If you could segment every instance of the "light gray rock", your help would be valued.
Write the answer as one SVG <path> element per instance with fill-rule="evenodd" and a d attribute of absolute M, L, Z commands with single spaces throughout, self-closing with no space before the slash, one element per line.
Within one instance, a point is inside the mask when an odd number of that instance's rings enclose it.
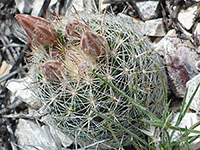
<path fill-rule="evenodd" d="M 192 47 L 192 42 L 191 44 L 189 40 L 185 40 L 183 41 L 176 37 L 175 38 L 171 38 L 168 40 L 172 42 L 168 45 L 166 45 L 167 49 L 166 61 L 168 65 L 167 70 L 168 68 L 168 73 L 171 79 L 172 83 L 172 90 L 174 94 L 178 97 L 184 97 L 186 86 L 187 81 L 188 81 L 196 75 L 200 73 L 198 71 L 196 68 L 196 64 L 199 59 L 197 54 Z"/>
<path fill-rule="evenodd" d="M 38 15 L 43 5 L 44 1 L 45 0 L 27 0 L 29 1 L 25 0 L 15 0 L 16 6 L 18 9 L 20 13 L 30 13 L 31 11 L 31 15 L 35 16 L 39 16 Z"/>
<path fill-rule="evenodd" d="M 198 75 L 197 75 L 187 82 L 186 86 L 188 89 L 188 93 L 186 99 L 186 103 L 187 105 L 194 92 L 197 86 L 200 82 L 200 74 Z M 199 88 L 193 99 L 192 103 L 190 105 L 190 109 L 194 110 L 195 111 L 200 111 L 200 88 Z"/>
<path fill-rule="evenodd" d="M 34 0 L 32 7 L 31 15 L 34 16 L 38 16 L 41 10 L 44 3 L 44 0 Z"/>
<path fill-rule="evenodd" d="M 197 116 L 196 113 L 186 113 L 186 114 L 182 120 L 179 126 L 177 127 L 183 128 L 187 127 L 188 130 L 191 126 L 200 121 Z M 200 148 L 200 138 L 198 138 L 193 142 L 191 143 L 193 144 L 189 144 L 189 149 L 192 150 L 199 150 Z M 176 141 L 176 140 L 180 139 L 181 132 L 180 131 L 176 131 L 174 134 L 172 141 Z M 178 113 L 176 114 L 175 115 L 175 116 L 172 122 L 172 125 L 176 125 L 175 124 L 178 118 L 179 113 Z M 191 133 L 188 135 L 191 136 L 197 135 L 199 134 Z M 200 126 L 198 126 L 194 129 L 200 131 Z M 170 130 L 169 132 L 171 132 Z"/>
<path fill-rule="evenodd" d="M 25 77 L 27 78 L 16 79 L 12 79 L 7 82 L 5 86 L 12 92 L 15 97 L 19 97 L 22 98 L 23 101 L 33 108 L 38 109 L 41 105 L 40 101 L 35 98 L 34 93 L 30 90 L 30 86 L 33 81 L 32 80 L 30 77 Z"/>
<path fill-rule="evenodd" d="M 166 32 L 165 34 L 165 30 L 163 22 L 163 18 L 158 18 L 160 19 L 154 19 L 145 21 L 144 34 L 145 34 L 149 36 L 153 36 L 160 37 L 165 36 Z"/>
<path fill-rule="evenodd" d="M 99 10 L 101 11 L 110 5 L 110 4 L 105 2 L 105 0 L 99 0 Z"/>
<path fill-rule="evenodd" d="M 72 1 L 68 1 L 67 4 L 69 6 L 69 10 L 73 13 L 80 12 L 78 13 L 85 12 L 86 12 L 90 14 L 98 11 L 96 5 L 95 1 L 93 0 L 74 0 Z M 69 15 L 69 11 L 67 11 L 65 15 L 67 15 L 65 16 Z M 75 10 L 76 8 L 76 11 Z"/>
<path fill-rule="evenodd" d="M 192 7 L 189 7 L 189 8 L 185 10 L 183 9 L 179 12 L 178 16 L 178 20 L 185 29 L 189 30 L 192 26 L 194 22 L 195 15 L 196 9 L 197 11 L 197 7 L 196 5 Z"/>
<path fill-rule="evenodd" d="M 62 146 L 66 146 L 66 147 L 72 144 L 72 140 L 65 135 L 65 134 L 49 125 L 45 125 L 41 126 L 38 124 L 32 121 L 23 119 L 19 119 L 15 133 L 18 143 L 17 144 L 22 148 L 28 150 L 33 150 L 37 149 L 42 150 L 58 150 L 62 148 Z"/>
<path fill-rule="evenodd" d="M 200 45 L 199 47 L 200 43 L 200 24 L 199 22 L 196 26 L 196 27 L 193 33 L 196 44 L 198 47 L 196 49 L 197 53 L 200 53 Z"/>
<path fill-rule="evenodd" d="M 165 36 L 165 37 L 160 40 L 159 42 L 155 41 L 153 44 L 154 49 L 162 56 L 164 57 L 166 54 L 166 45 L 170 44 L 171 43 L 168 39 L 171 37 L 176 36 L 176 31 L 173 29 L 169 31 L 168 32 Z"/>
<path fill-rule="evenodd" d="M 72 2 L 69 4 L 68 4 L 70 12 L 75 13 L 77 12 L 75 11 L 79 12 L 79 13 L 84 11 L 84 4 L 83 0 L 73 0 L 73 2 Z M 69 12 L 66 12 L 66 16 L 67 16 Z M 74 9 L 75 7 L 76 11 Z"/>
<path fill-rule="evenodd" d="M 120 16 L 123 21 L 129 24 L 131 24 L 129 25 L 134 27 L 132 28 L 135 28 L 139 30 L 139 32 L 140 30 L 142 34 L 146 33 L 144 31 L 145 23 L 142 21 L 136 19 L 127 15 L 120 13 L 117 15 Z"/>
<path fill-rule="evenodd" d="M 95 11 L 96 13 L 98 11 L 96 5 L 96 4 L 94 0 L 83 0 L 83 2 L 85 9 L 86 12 L 90 13 Z M 80 1 L 81 0 L 79 0 L 79 1 Z"/>
<path fill-rule="evenodd" d="M 153 19 L 157 16 L 156 11 L 157 8 L 159 4 L 159 1 L 144 1 L 140 2 L 137 2 L 136 5 L 141 13 L 144 19 L 146 20 Z"/>
<path fill-rule="evenodd" d="M 200 70 L 200 61 L 197 61 L 196 64 L 196 68 L 199 72 Z"/>
<path fill-rule="evenodd" d="M 24 6 L 25 0 L 15 0 L 15 2 L 16 6 L 20 13 L 23 13 Z"/>
<path fill-rule="evenodd" d="M 174 94 L 178 97 L 183 97 L 185 93 L 187 81 L 194 77 L 195 76 L 199 73 L 196 67 L 196 64 L 199 60 L 198 55 L 195 51 L 195 48 L 192 43 L 188 40 L 182 40 L 177 37 L 174 30 L 172 30 L 168 32 L 168 33 L 160 42 L 154 45 L 155 50 L 165 58 L 165 63 L 166 63 L 169 76 L 171 85 L 171 89 Z"/>
<path fill-rule="evenodd" d="M 196 49 L 196 51 L 199 55 L 200 53 L 200 46 L 197 46 Z"/>

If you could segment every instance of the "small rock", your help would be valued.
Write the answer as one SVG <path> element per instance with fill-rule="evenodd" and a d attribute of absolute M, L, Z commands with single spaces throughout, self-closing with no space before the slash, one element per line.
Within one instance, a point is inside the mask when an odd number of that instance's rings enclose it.
<path fill-rule="evenodd" d="M 200 82 L 200 74 L 198 75 L 197 75 L 187 82 L 186 86 L 188 89 L 188 93 L 186 99 L 186 103 L 187 105 L 194 92 L 197 86 Z M 199 111 L 200 109 L 200 88 L 199 88 L 192 101 L 192 103 L 191 103 L 189 108 L 195 111 Z"/>
<path fill-rule="evenodd" d="M 33 16 L 36 16 L 36 18 L 39 14 L 41 10 L 44 3 L 44 0 L 34 0 L 32 8 L 33 8 L 31 12 L 32 17 Z"/>
<path fill-rule="evenodd" d="M 23 101 L 33 108 L 37 109 L 39 108 L 41 104 L 38 100 L 33 97 L 35 97 L 33 92 L 30 90 L 30 86 L 32 82 L 33 82 L 31 78 L 27 77 L 26 78 L 18 79 L 12 79 L 7 82 L 5 86 L 15 95 L 13 96 L 20 97 L 21 97 Z"/>
<path fill-rule="evenodd" d="M 72 144 L 72 140 L 68 137 L 65 134 L 49 125 L 45 125 L 41 126 L 32 121 L 23 119 L 19 119 L 16 130 L 15 131 L 15 135 L 17 139 L 18 143 L 19 146 L 27 150 L 33 150 L 37 149 L 44 150 L 57 150 L 61 149 L 62 145 L 66 147 L 71 145 Z"/>
<path fill-rule="evenodd" d="M 129 24 L 131 26 L 135 26 L 133 28 L 139 29 L 139 31 L 140 31 L 144 34 L 145 33 L 144 30 L 145 23 L 142 21 L 136 19 L 127 15 L 120 13 L 117 15 L 120 16 L 120 20 L 121 19 L 125 22 Z"/>
<path fill-rule="evenodd" d="M 153 19 L 155 19 L 157 17 L 157 13 L 156 11 L 158 7 L 159 3 L 159 1 L 146 1 L 142 2 L 137 2 L 136 5 L 141 13 L 143 18 L 146 20 Z"/>
<path fill-rule="evenodd" d="M 23 13 L 24 5 L 24 0 L 15 0 L 15 2 L 16 6 L 20 13 Z"/>
<path fill-rule="evenodd" d="M 157 19 L 156 19 L 145 21 L 144 34 L 149 36 L 153 36 L 160 37 L 165 36 L 166 33 L 165 32 L 164 24 L 163 23 L 163 19 L 161 18 Z"/>
<path fill-rule="evenodd" d="M 200 73 L 198 71 L 196 68 L 196 64 L 198 60 L 198 56 L 194 50 L 189 46 L 190 45 L 185 43 L 190 41 L 186 40 L 182 41 L 180 39 L 175 37 L 176 38 L 172 38 L 168 39 L 172 42 L 170 44 L 166 45 L 167 49 L 167 52 L 166 61 L 168 65 L 167 70 L 168 68 L 168 73 L 171 79 L 173 87 L 174 85 L 174 87 L 172 90 L 174 94 L 178 97 L 184 97 L 186 86 L 187 81 L 188 81 L 196 75 Z"/>
<path fill-rule="evenodd" d="M 171 37 L 176 36 L 176 31 L 173 29 L 169 31 L 168 32 L 165 36 L 165 37 L 160 40 L 159 42 L 155 41 L 153 44 L 154 49 L 162 56 L 164 57 L 166 55 L 166 51 L 165 51 L 167 43 L 168 40 L 169 42 L 168 38 Z M 164 45 L 165 42 L 166 45 Z"/>
<path fill-rule="evenodd" d="M 109 3 L 105 3 L 105 0 L 99 0 L 99 10 L 102 11 L 103 10 L 110 5 Z"/>
<path fill-rule="evenodd" d="M 196 113 L 186 113 L 186 114 L 182 120 L 179 126 L 177 127 L 183 128 L 187 127 L 188 130 L 191 126 L 200 121 L 197 116 Z M 193 144 L 189 144 L 189 149 L 192 150 L 199 150 L 200 148 L 200 138 L 196 139 L 196 140 L 191 143 Z M 172 141 L 176 141 L 180 139 L 181 131 L 176 131 L 174 134 Z M 175 124 L 178 118 L 179 114 L 178 112 L 175 116 L 173 122 L 172 120 L 172 125 L 176 125 Z M 197 135 L 199 134 L 191 133 L 187 136 L 192 136 Z M 198 131 L 200 130 L 200 126 L 198 126 L 193 130 L 198 130 Z"/>
<path fill-rule="evenodd" d="M 92 13 L 90 12 L 98 11 L 96 5 L 95 1 L 93 0 L 83 0 L 83 4 L 85 9 L 85 12 Z M 79 1 L 80 1 L 81 0 L 79 0 Z"/>
<path fill-rule="evenodd" d="M 197 46 L 200 46 L 200 24 L 199 22 L 196 26 L 196 27 L 193 33 L 195 42 Z"/>
<path fill-rule="evenodd" d="M 84 3 L 83 0 L 73 0 L 73 3 L 70 5 L 70 7 L 69 7 L 69 11 L 71 11 L 72 13 L 77 13 L 75 12 L 75 9 L 76 9 L 76 11 L 80 13 L 80 12 L 83 12 L 84 11 Z M 66 15 L 68 15 L 69 12 L 67 10 Z M 74 9 L 74 8 L 76 8 Z M 73 6 L 73 7 L 72 7 Z"/>
<path fill-rule="evenodd" d="M 12 66 L 5 61 L 3 61 L 0 67 L 0 78 L 9 73 L 10 70 Z"/>
<path fill-rule="evenodd" d="M 192 26 L 194 22 L 193 22 L 195 17 L 195 13 L 197 9 L 197 6 L 192 6 L 194 7 L 190 7 L 185 10 L 182 9 L 179 13 L 178 16 L 178 20 L 185 29 L 190 30 L 190 29 Z"/>
<path fill-rule="evenodd" d="M 200 62 L 199 60 L 196 64 L 196 68 L 199 72 L 200 70 Z"/>
<path fill-rule="evenodd" d="M 33 7 L 32 8 L 34 1 L 35 0 L 26 1 L 28 0 L 15 0 L 16 6 L 18 9 L 20 13 L 30 13 L 31 12 Z"/>
<path fill-rule="evenodd" d="M 195 76 L 199 73 L 196 67 L 196 64 L 199 60 L 197 53 L 193 50 L 195 49 L 192 43 L 188 40 L 182 40 L 175 36 L 175 32 L 174 30 L 170 30 L 164 38 L 158 43 L 154 45 L 156 51 L 163 56 L 164 56 L 167 67 L 168 72 L 171 83 L 171 88 L 176 97 L 180 97 L 180 98 L 184 97 L 186 86 L 187 81 L 194 77 Z"/>
<path fill-rule="evenodd" d="M 200 53 L 200 46 L 197 46 L 196 49 L 196 51 L 199 55 Z"/>

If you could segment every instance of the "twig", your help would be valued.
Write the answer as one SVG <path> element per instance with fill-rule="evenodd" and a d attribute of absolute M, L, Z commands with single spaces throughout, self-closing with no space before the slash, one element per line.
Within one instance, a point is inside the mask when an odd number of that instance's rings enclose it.
<path fill-rule="evenodd" d="M 20 68 L 12 72 L 7 74 L 0 78 L 0 83 L 6 80 L 7 80 L 22 70 L 26 68 Z"/>
<path fill-rule="evenodd" d="M 5 108 L 1 109 L 0 111 L 0 115 L 2 115 L 15 108 L 23 103 L 24 102 L 20 99 L 16 98 L 16 100 L 11 104 Z"/>
<path fill-rule="evenodd" d="M 36 120 L 40 119 L 40 118 L 45 116 L 49 114 L 51 112 L 44 112 L 46 113 L 37 114 L 33 113 L 35 114 L 14 114 L 4 115 L 1 117 L 6 118 L 10 118 L 21 119 L 25 119 Z"/>
<path fill-rule="evenodd" d="M 103 4 L 112 3 L 117 3 L 130 2 L 142 2 L 147 0 L 104 0 L 103 3 Z M 153 0 L 148 0 L 151 1 L 155 1 Z"/>
<path fill-rule="evenodd" d="M 12 148 L 12 150 L 18 150 L 18 147 L 17 149 L 16 144 L 17 146 L 15 138 L 12 127 L 11 128 L 11 124 L 8 119 L 6 119 L 6 123 L 7 129 L 10 134 L 10 144 Z"/>

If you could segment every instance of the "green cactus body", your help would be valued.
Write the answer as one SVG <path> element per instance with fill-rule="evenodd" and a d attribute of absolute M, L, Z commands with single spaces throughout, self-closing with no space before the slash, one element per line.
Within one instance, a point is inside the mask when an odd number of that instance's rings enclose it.
<path fill-rule="evenodd" d="M 89 15 L 79 14 L 79 16 L 71 16 L 67 18 L 63 18 L 59 21 L 54 21 L 53 24 L 58 35 L 58 40 L 51 46 L 33 46 L 33 62 L 31 75 L 32 75 L 36 83 L 33 90 L 38 98 L 43 101 L 46 107 L 53 110 L 51 114 L 56 121 L 58 126 L 76 139 L 82 140 L 89 144 L 98 141 L 105 140 L 104 144 L 113 147 L 117 146 L 107 125 L 106 120 L 98 116 L 93 110 L 109 117 L 132 132 L 139 135 L 140 121 L 144 116 L 133 104 L 94 75 L 91 70 L 104 78 L 129 96 L 133 98 L 139 103 L 158 116 L 160 117 L 164 106 L 163 91 L 160 78 L 156 69 L 155 64 L 162 68 L 158 55 L 152 48 L 150 43 L 138 32 L 136 28 L 127 23 L 122 21 L 121 18 L 111 15 L 99 15 L 101 14 Z M 111 127 L 122 145 L 126 145 L 131 137 L 115 125 L 111 123 Z M 72 22 L 66 27 L 68 20 Z M 166 74 L 162 70 L 164 80 Z"/>

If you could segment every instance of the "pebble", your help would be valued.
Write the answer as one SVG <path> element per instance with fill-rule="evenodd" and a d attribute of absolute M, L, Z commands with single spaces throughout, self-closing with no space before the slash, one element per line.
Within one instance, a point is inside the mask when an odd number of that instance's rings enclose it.
<path fill-rule="evenodd" d="M 182 9 L 178 15 L 178 20 L 185 29 L 190 30 L 190 29 L 192 26 L 194 22 L 195 15 L 196 9 L 197 11 L 197 6 L 192 6 L 194 7 L 190 7 L 187 9 L 186 10 Z"/>
<path fill-rule="evenodd" d="M 72 140 L 65 134 L 54 128 L 50 125 L 44 125 L 42 126 L 38 124 L 40 123 L 35 123 L 34 121 L 23 119 L 19 119 L 18 123 L 16 128 L 15 135 L 18 140 L 18 145 L 22 148 L 26 149 L 27 150 L 33 150 L 37 149 L 44 150 L 57 150 L 61 149 L 62 145 L 66 147 L 71 145 L 72 144 Z"/>
<path fill-rule="evenodd" d="M 196 64 L 199 60 L 198 56 L 194 50 L 194 47 L 192 43 L 188 40 L 182 40 L 176 36 L 172 36 L 175 35 L 175 30 L 170 30 L 167 34 L 160 42 L 154 45 L 155 49 L 159 53 L 163 56 L 164 56 L 167 67 L 168 75 L 169 75 L 171 88 L 170 88 L 175 95 L 176 97 L 183 98 L 185 93 L 187 81 L 194 77 L 195 75 L 199 74 L 198 70 L 196 68 Z"/>
<path fill-rule="evenodd" d="M 137 29 L 143 33 L 144 35 L 145 33 L 144 29 L 145 27 L 145 23 L 142 21 L 129 16 L 121 13 L 119 13 L 118 16 L 122 17 L 119 19 L 121 19 L 129 24 L 131 25 L 129 26 L 133 26 L 132 27 Z"/>
<path fill-rule="evenodd" d="M 34 16 L 38 17 L 36 16 L 38 16 L 43 5 L 45 1 L 43 0 L 34 0 L 32 7 L 31 15 Z"/>
<path fill-rule="evenodd" d="M 176 36 L 176 31 L 173 29 L 169 31 L 168 32 L 161 40 L 160 37 L 158 43 L 157 40 L 154 41 L 153 46 L 156 51 L 162 56 L 164 57 L 166 54 L 166 50 L 165 52 L 166 46 L 168 43 L 166 42 L 169 42 L 168 38 L 175 36 Z"/>
<path fill-rule="evenodd" d="M 197 46 L 196 51 L 199 55 L 200 53 L 200 24 L 199 22 L 196 26 L 196 27 L 193 33 L 194 38 L 196 46 Z"/>
<path fill-rule="evenodd" d="M 182 120 L 179 126 L 177 127 L 183 128 L 187 127 L 188 130 L 191 126 L 200 121 L 197 116 L 196 113 L 186 113 L 186 114 Z M 193 144 L 189 144 L 189 149 L 192 150 L 199 150 L 200 148 L 200 138 L 198 138 L 193 142 L 191 143 Z M 180 131 L 176 131 L 174 134 L 173 139 L 172 137 L 172 141 L 176 141 L 176 140 L 180 139 L 181 132 Z M 176 113 L 174 118 L 172 122 L 173 127 L 174 126 L 178 118 L 179 114 L 180 113 Z M 191 133 L 188 135 L 191 136 L 197 135 L 199 134 Z M 200 126 L 198 126 L 194 129 L 200 131 Z M 169 132 L 171 132 L 170 130 Z"/>
<path fill-rule="evenodd" d="M 157 19 L 154 19 L 145 21 L 145 25 L 144 30 L 145 35 L 157 37 L 161 37 L 165 36 L 166 33 L 165 32 L 164 24 L 163 23 L 163 19 L 161 18 Z"/>
<path fill-rule="evenodd" d="M 15 97 L 19 97 L 22 98 L 23 101 L 33 108 L 37 109 L 40 108 L 41 104 L 41 102 L 35 98 L 34 97 L 34 93 L 30 90 L 30 86 L 33 81 L 32 80 L 30 77 L 25 77 L 27 78 L 16 79 L 12 79 L 7 82 L 5 86 L 12 92 Z"/>
<path fill-rule="evenodd" d="M 136 5 L 141 13 L 143 17 L 145 20 L 154 19 L 157 17 L 157 13 L 156 10 L 159 4 L 159 1 L 144 1 L 140 2 L 137 2 Z"/>
<path fill-rule="evenodd" d="M 188 93 L 186 99 L 186 103 L 187 105 L 189 101 L 192 96 L 193 95 L 196 88 L 200 82 L 200 74 L 197 75 L 187 82 L 186 86 L 188 89 Z M 200 87 L 197 91 L 197 92 L 194 97 L 192 101 L 192 103 L 191 103 L 189 108 L 195 111 L 200 111 Z"/>

